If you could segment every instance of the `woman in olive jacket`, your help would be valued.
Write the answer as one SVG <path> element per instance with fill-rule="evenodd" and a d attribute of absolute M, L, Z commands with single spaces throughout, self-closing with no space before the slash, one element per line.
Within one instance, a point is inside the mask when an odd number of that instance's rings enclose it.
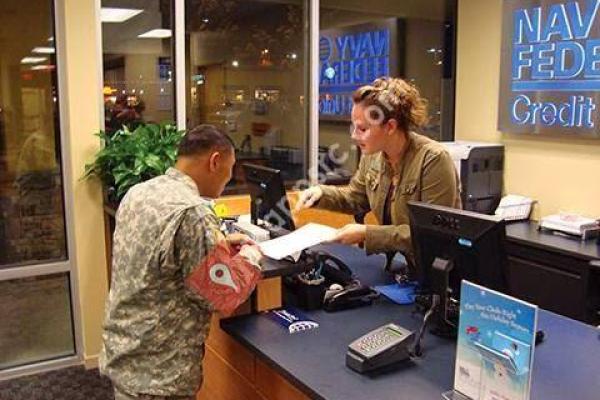
<path fill-rule="evenodd" d="M 410 264 L 414 264 L 410 235 L 407 202 L 413 200 L 457 208 L 461 207 L 459 191 L 460 183 L 452 159 L 442 144 L 414 132 L 427 123 L 427 102 L 420 95 L 416 87 L 399 78 L 379 78 L 371 84 L 359 88 L 353 94 L 351 137 L 362 153 L 358 169 L 347 187 L 320 185 L 311 187 L 301 193 L 295 210 L 314 206 L 320 208 L 352 214 L 372 211 L 379 224 L 375 225 L 349 224 L 338 231 L 335 241 L 346 244 L 364 243 L 367 254 L 382 252 L 399 251 L 406 255 Z"/>

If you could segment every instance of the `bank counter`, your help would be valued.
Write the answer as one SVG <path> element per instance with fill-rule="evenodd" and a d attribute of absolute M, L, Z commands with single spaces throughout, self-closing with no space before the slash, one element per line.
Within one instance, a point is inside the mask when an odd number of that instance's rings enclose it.
<path fill-rule="evenodd" d="M 329 313 L 322 310 L 302 312 L 320 325 L 314 330 L 290 334 L 266 315 L 265 311 L 282 306 L 282 275 L 298 272 L 298 267 L 289 263 L 268 262 L 264 267 L 263 278 L 251 300 L 238 310 L 240 315 L 228 319 L 213 318 L 204 361 L 204 383 L 197 400 L 213 400 L 390 399 L 441 399 L 441 393 L 452 388 L 456 345 L 454 341 L 436 337 L 428 333 L 424 336 L 424 356 L 375 375 L 360 375 L 345 366 L 345 357 L 348 344 L 365 333 L 388 322 L 394 322 L 414 331 L 420 326 L 422 316 L 413 312 L 414 306 L 399 306 L 381 297 L 373 305 L 356 309 Z M 510 290 L 526 295 L 520 297 L 540 305 L 538 328 L 545 332 L 545 340 L 535 349 L 532 400 L 599 400 L 600 394 L 600 330 L 577 320 L 596 324 L 600 294 L 600 269 L 592 264 L 600 258 L 600 246 L 595 243 L 583 243 L 538 232 L 533 223 L 507 225 L 507 251 L 509 259 Z M 319 248 L 337 256 L 349 265 L 365 285 L 388 284 L 392 279 L 383 269 L 385 259 L 383 255 L 366 256 L 363 249 L 339 245 L 326 245 Z M 352 221 L 352 217 L 326 211 L 304 210 L 296 221 L 298 226 L 313 220 L 336 228 Z M 247 196 L 230 197 L 227 205 L 231 214 L 247 213 Z"/>
<path fill-rule="evenodd" d="M 348 344 L 359 336 L 385 323 L 394 322 L 413 330 L 418 329 L 422 316 L 413 312 L 413 306 L 398 306 L 382 298 L 371 306 L 333 313 L 320 310 L 304 313 L 319 324 L 319 328 L 312 331 L 290 334 L 265 315 L 251 315 L 221 321 L 222 329 L 247 347 L 309 398 L 320 399 L 437 399 L 443 391 L 452 388 L 455 352 L 455 342 L 428 334 L 424 338 L 425 351 L 422 358 L 404 363 L 376 375 L 360 375 L 345 367 L 345 355 Z M 545 340 L 536 347 L 532 393 L 532 399 L 559 400 L 573 399 L 584 400 L 599 399 L 600 392 L 600 331 L 589 326 L 546 311 L 540 311 L 539 326 L 546 334 Z M 389 283 L 391 278 L 383 271 L 384 256 L 366 256 L 362 250 L 352 247 L 330 245 L 322 249 L 338 256 L 349 265 L 364 283 L 370 285 Z"/>
<path fill-rule="evenodd" d="M 211 393 L 211 399 L 345 399 L 440 399 L 442 392 L 452 388 L 455 353 L 455 341 L 439 338 L 427 333 L 424 338 L 424 356 L 401 364 L 373 375 L 361 375 L 345 367 L 345 356 L 348 344 L 356 338 L 385 323 L 393 322 L 412 330 L 419 329 L 422 315 L 413 313 L 414 306 L 398 306 L 381 297 L 371 306 L 331 313 L 320 310 L 302 312 L 320 325 L 317 329 L 291 334 L 262 312 L 220 320 L 221 333 L 234 339 L 235 345 L 229 354 L 234 356 L 227 362 L 232 370 L 220 372 L 234 375 L 217 378 L 222 381 L 234 377 L 227 385 L 241 385 L 234 389 L 225 389 L 220 393 Z M 532 399 L 549 400 L 598 400 L 600 392 L 600 331 L 590 326 L 541 309 L 539 316 L 539 328 L 545 332 L 545 339 L 535 350 Z M 318 248 L 337 256 L 349 265 L 364 284 L 371 285 L 390 283 L 392 278 L 382 269 L 386 258 L 380 255 L 366 256 L 361 248 L 338 245 L 326 245 Z M 216 390 L 213 374 L 205 364 L 207 386 Z M 243 371 L 233 370 L 241 366 Z"/>

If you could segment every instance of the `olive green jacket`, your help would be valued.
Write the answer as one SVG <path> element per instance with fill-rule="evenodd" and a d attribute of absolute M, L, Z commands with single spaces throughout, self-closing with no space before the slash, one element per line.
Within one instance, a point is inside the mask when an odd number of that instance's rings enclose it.
<path fill-rule="evenodd" d="M 400 179 L 392 198 L 390 209 L 392 225 L 367 225 L 365 247 L 367 254 L 392 251 L 399 251 L 408 256 L 410 262 L 413 262 L 413 252 L 411 243 L 407 201 L 412 200 L 457 208 L 462 207 L 459 192 L 460 182 L 452 160 L 443 145 L 424 136 L 411 132 L 408 136 L 408 147 L 400 162 Z M 392 182 L 392 169 L 383 153 L 361 156 L 359 167 L 348 186 L 342 187 L 321 185 L 323 194 L 316 207 L 351 214 L 372 211 L 379 224 L 383 223 L 383 215 L 386 197 Z"/>

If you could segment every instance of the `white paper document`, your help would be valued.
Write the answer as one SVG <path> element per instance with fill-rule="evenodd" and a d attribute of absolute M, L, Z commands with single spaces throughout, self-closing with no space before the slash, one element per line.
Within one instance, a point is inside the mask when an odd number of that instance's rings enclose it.
<path fill-rule="evenodd" d="M 337 229 L 324 225 L 314 223 L 310 223 L 286 235 L 267 241 L 259 243 L 259 246 L 264 255 L 276 260 L 280 260 L 288 256 L 292 256 L 307 248 L 334 239 Z"/>

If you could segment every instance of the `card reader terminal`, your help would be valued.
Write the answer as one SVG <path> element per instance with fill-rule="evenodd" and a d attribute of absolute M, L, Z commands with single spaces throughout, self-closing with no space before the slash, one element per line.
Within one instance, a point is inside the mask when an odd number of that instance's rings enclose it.
<path fill-rule="evenodd" d="M 346 365 L 350 368 L 360 373 L 364 373 L 373 370 L 410 358 L 410 347 L 414 340 L 415 333 L 393 323 L 390 323 L 385 325 L 381 326 L 357 339 L 350 344 L 346 356 Z"/>

